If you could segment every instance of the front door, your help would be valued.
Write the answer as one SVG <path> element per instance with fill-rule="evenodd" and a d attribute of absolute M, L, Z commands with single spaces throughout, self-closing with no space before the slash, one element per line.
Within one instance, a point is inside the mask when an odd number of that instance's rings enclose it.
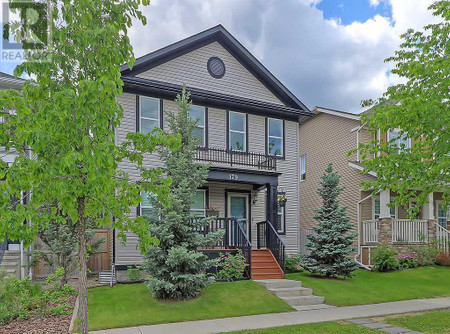
<path fill-rule="evenodd" d="M 249 198 L 249 194 L 243 193 L 228 193 L 227 200 L 227 217 L 232 218 L 236 218 L 238 223 L 243 229 L 249 237 L 250 222 L 249 224 L 250 215 L 249 213 L 250 209 Z"/>

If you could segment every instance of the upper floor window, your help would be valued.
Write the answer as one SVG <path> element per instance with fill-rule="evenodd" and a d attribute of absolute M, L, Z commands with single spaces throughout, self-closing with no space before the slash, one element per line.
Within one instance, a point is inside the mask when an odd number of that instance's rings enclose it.
<path fill-rule="evenodd" d="M 206 190 L 204 189 L 198 189 L 192 199 L 191 210 L 191 211 L 195 216 L 202 217 L 206 217 Z"/>
<path fill-rule="evenodd" d="M 229 148 L 233 150 L 240 151 L 247 151 L 247 119 L 246 114 L 235 112 L 229 112 Z"/>
<path fill-rule="evenodd" d="M 141 202 L 140 206 L 139 215 L 144 216 L 151 217 L 153 218 L 157 217 L 156 211 L 153 207 L 150 201 L 150 196 L 152 195 L 146 192 L 141 192 Z"/>
<path fill-rule="evenodd" d="M 267 127 L 267 140 L 268 154 L 276 156 L 283 156 L 284 152 L 284 128 L 282 120 L 276 119 L 268 118 Z"/>
<path fill-rule="evenodd" d="M 405 134 L 401 134 L 401 130 L 399 129 L 391 129 L 393 130 L 388 130 L 388 141 L 392 141 L 393 143 L 398 149 L 396 153 L 400 153 L 405 149 L 409 149 L 411 146 L 411 139 Z"/>
<path fill-rule="evenodd" d="M 141 96 L 139 98 L 139 131 L 142 133 L 148 133 L 152 131 L 156 128 L 162 128 L 162 121 L 161 102 L 159 99 Z"/>
<path fill-rule="evenodd" d="M 193 135 L 198 138 L 199 138 L 199 142 L 198 145 L 202 147 L 206 147 L 206 138 L 207 134 L 206 123 L 206 108 L 204 107 L 192 105 L 191 106 L 189 110 L 189 114 L 192 120 L 197 122 L 196 127 L 194 130 Z"/>
<path fill-rule="evenodd" d="M 305 154 L 301 156 L 300 161 L 300 179 L 301 181 L 306 180 L 306 156 Z"/>

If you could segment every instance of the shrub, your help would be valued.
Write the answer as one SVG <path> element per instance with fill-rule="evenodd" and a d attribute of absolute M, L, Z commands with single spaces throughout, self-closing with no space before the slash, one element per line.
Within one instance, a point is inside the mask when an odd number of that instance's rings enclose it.
<path fill-rule="evenodd" d="M 399 267 L 402 269 L 416 268 L 420 265 L 418 263 L 413 256 L 407 255 L 402 255 L 398 257 L 399 263 Z"/>
<path fill-rule="evenodd" d="M 55 303 L 63 302 L 68 295 L 76 294 L 76 290 L 68 284 L 60 286 L 59 281 L 64 274 L 64 268 L 58 268 L 55 274 L 51 275 L 47 278 L 45 288 L 38 284 L 33 284 L 29 278 L 21 280 L 12 275 L 8 276 L 3 272 L 0 272 L 0 325 L 16 320 L 20 320 L 24 318 L 31 312 L 35 311 L 43 315 L 52 314 L 66 314 L 70 313 L 70 306 L 66 304 L 63 306 L 54 305 Z"/>
<path fill-rule="evenodd" d="M 301 254 L 297 254 L 299 255 L 290 255 L 286 257 L 285 264 L 285 271 L 293 273 L 294 272 L 299 272 L 303 271 L 302 263 L 303 264 L 305 259 L 305 255 Z"/>
<path fill-rule="evenodd" d="M 439 265 L 446 266 L 450 266 L 450 253 L 444 251 L 440 251 L 436 256 L 436 263 Z"/>
<path fill-rule="evenodd" d="M 376 247 L 373 253 L 372 260 L 375 269 L 382 272 L 390 271 L 395 270 L 399 268 L 399 261 L 397 257 L 398 254 L 396 250 L 389 246 L 385 244 L 381 244 Z"/>
<path fill-rule="evenodd" d="M 128 266 L 127 269 L 127 276 L 129 281 L 137 281 L 141 279 L 141 271 L 140 267 L 136 266 L 137 267 Z"/>
<path fill-rule="evenodd" d="M 236 255 L 229 254 L 225 255 L 221 253 L 216 265 L 219 270 L 216 276 L 217 278 L 222 280 L 231 281 L 243 278 L 246 265 L 244 256 L 240 250 L 238 250 Z"/>
<path fill-rule="evenodd" d="M 421 266 L 427 266 L 436 264 L 436 258 L 439 252 L 439 250 L 436 246 L 435 242 L 430 243 L 432 244 L 427 245 L 412 247 L 413 251 L 415 252 L 417 261 L 420 267 Z"/>

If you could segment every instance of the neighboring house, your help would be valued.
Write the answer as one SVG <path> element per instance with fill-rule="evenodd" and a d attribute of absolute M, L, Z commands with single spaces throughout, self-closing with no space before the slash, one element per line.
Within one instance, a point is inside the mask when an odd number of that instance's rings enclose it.
<path fill-rule="evenodd" d="M 1 240 L 0 243 L 0 270 L 4 270 L 8 274 L 14 274 L 18 277 L 25 277 L 25 271 L 24 266 L 27 262 L 26 250 L 23 247 L 19 241 Z M 20 90 L 25 80 L 23 80 L 2 72 L 0 72 L 0 89 L 15 89 Z M 2 160 L 8 163 L 12 163 L 17 156 L 17 152 L 13 150 L 6 151 L 4 145 L 3 147 L 0 142 L 0 156 Z M 0 114 L 0 122 L 2 122 L 2 118 Z"/>
<path fill-rule="evenodd" d="M 174 98 L 182 89 L 182 85 L 186 85 L 193 102 L 190 112 L 193 119 L 199 119 L 196 134 L 201 137 L 202 146 L 197 150 L 197 161 L 211 164 L 206 184 L 197 192 L 192 209 L 202 216 L 207 215 L 206 207 L 211 206 L 217 211 L 218 222 L 223 228 L 231 218 L 236 219 L 243 232 L 255 249 L 264 246 L 267 240 L 266 235 L 274 232 L 267 223 L 261 223 L 258 232 L 257 223 L 269 221 L 276 231 L 277 246 L 271 245 L 277 259 L 281 256 L 280 249 L 285 245 L 286 253 L 297 253 L 299 249 L 299 124 L 312 115 L 305 105 L 300 101 L 227 31 L 220 25 L 137 59 L 132 69 L 125 66 L 122 70 L 124 93 L 119 99 L 124 109 L 124 117 L 116 132 L 116 140 L 119 145 L 128 133 L 137 131 L 149 132 L 156 126 L 168 131 L 166 113 L 178 111 Z M 137 236 L 129 232 L 125 247 L 120 239 L 114 238 L 113 261 L 118 269 L 126 269 L 127 265 L 139 264 L 144 259 L 137 248 Z M 146 194 L 142 194 L 143 199 L 141 205 L 133 210 L 133 214 L 142 215 L 149 214 L 151 210 Z M 137 180 L 140 174 L 132 164 L 123 163 L 120 167 Z M 162 166 L 156 154 L 145 158 L 146 167 Z M 277 198 L 280 194 L 288 197 L 285 207 L 278 209 Z"/>
<path fill-rule="evenodd" d="M 347 157 L 347 152 L 358 147 L 358 143 L 368 143 L 372 140 L 396 140 L 399 145 L 402 141 L 408 148 L 412 144 L 410 139 L 398 137 L 398 130 L 372 135 L 360 121 L 358 115 L 326 108 L 317 107 L 312 110 L 314 117 L 300 125 L 300 153 L 301 169 L 300 196 L 301 252 L 307 253 L 305 245 L 308 233 L 312 233 L 311 228 L 318 223 L 313 219 L 315 208 L 321 207 L 321 199 L 317 193 L 317 189 L 320 178 L 329 162 L 333 163 L 334 168 L 341 176 L 341 185 L 345 188 L 340 197 L 341 205 L 347 207 L 347 211 L 354 226 L 353 231 L 360 233 L 354 244 L 357 249 L 357 259 L 364 264 L 370 264 L 370 250 L 380 242 L 392 243 L 402 253 L 408 252 L 411 244 L 417 244 L 426 243 L 436 237 L 444 243 L 443 247 L 448 247 L 448 240 L 449 236 L 447 228 L 448 213 L 443 210 L 442 201 L 442 192 L 436 192 L 429 196 L 429 203 L 421 208 L 419 215 L 413 222 L 409 221 L 406 207 L 398 207 L 392 208 L 387 205 L 396 194 L 387 189 L 373 196 L 371 191 L 364 191 L 361 185 L 363 181 L 373 181 L 376 177 L 375 173 L 361 174 L 363 167 L 358 153 L 354 153 Z M 411 199 L 410 205 L 414 205 L 415 201 Z"/>

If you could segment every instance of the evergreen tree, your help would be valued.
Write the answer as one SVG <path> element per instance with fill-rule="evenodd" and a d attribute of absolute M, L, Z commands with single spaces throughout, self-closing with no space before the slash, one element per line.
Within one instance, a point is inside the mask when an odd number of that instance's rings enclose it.
<path fill-rule="evenodd" d="M 197 232 L 198 228 L 207 224 L 209 220 L 205 218 L 199 218 L 192 214 L 190 210 L 193 198 L 198 188 L 204 184 L 207 176 L 208 165 L 196 163 L 195 156 L 199 140 L 193 133 L 197 123 L 189 117 L 190 96 L 183 87 L 182 94 L 177 96 L 176 101 L 179 109 L 177 113 L 168 113 L 168 122 L 172 133 L 181 137 L 181 147 L 175 151 L 162 148 L 159 154 L 165 166 L 165 171 L 172 181 L 170 188 L 169 205 L 162 205 L 154 195 L 149 198 L 155 209 L 154 217 L 149 217 L 151 233 L 159 240 L 159 245 L 150 245 L 144 266 L 150 275 L 148 287 L 156 298 L 189 299 L 197 297 L 208 284 L 206 270 L 213 265 L 213 261 L 208 260 L 205 254 L 198 252 L 199 248 L 210 246 L 223 237 L 223 233 L 211 233 L 204 236 Z"/>
<path fill-rule="evenodd" d="M 351 246 L 353 242 L 352 239 L 358 235 L 354 233 L 346 234 L 351 230 L 352 225 L 349 221 L 350 219 L 346 212 L 346 207 L 340 208 L 340 203 L 337 198 L 344 188 L 339 186 L 340 178 L 337 172 L 333 172 L 332 164 L 330 163 L 321 179 L 320 186 L 317 193 L 322 197 L 323 201 L 322 207 L 315 210 L 316 214 L 313 218 L 320 222 L 318 226 L 312 229 L 317 233 L 308 235 L 308 241 L 306 245 L 311 252 L 306 261 L 306 268 L 312 273 L 329 277 L 343 276 L 348 277 L 352 277 L 352 272 L 358 268 L 357 262 L 347 256 L 356 249 Z"/>

